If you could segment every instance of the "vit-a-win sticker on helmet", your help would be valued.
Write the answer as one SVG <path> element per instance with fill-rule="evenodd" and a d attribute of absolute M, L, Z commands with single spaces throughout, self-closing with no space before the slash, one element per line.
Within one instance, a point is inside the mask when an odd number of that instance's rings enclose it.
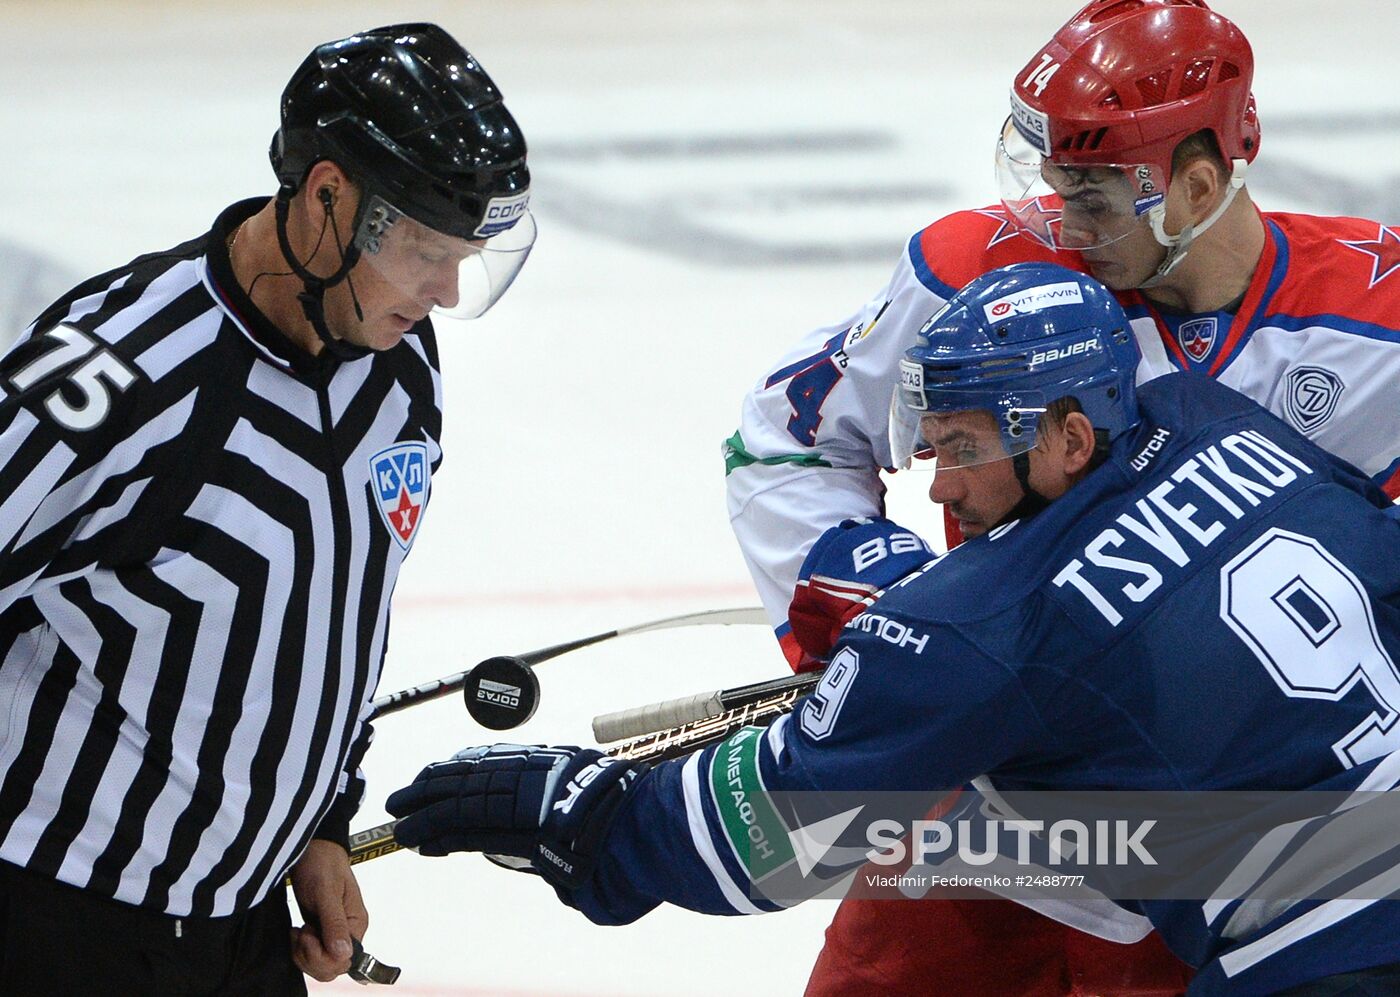
<path fill-rule="evenodd" d="M 1079 285 L 1073 282 L 1063 282 L 1029 289 L 1006 296 L 984 305 L 984 311 L 987 321 L 994 322 L 1018 314 L 1029 314 L 1052 306 L 1082 303 L 1083 299 Z"/>

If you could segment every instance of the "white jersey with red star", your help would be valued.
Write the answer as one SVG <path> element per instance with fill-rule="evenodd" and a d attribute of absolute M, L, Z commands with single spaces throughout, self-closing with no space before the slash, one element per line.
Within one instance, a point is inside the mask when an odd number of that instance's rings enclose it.
<path fill-rule="evenodd" d="M 997 207 L 945 216 L 912 237 L 888 285 L 850 318 L 810 332 L 760 380 L 743 403 L 741 427 L 725 446 L 730 519 L 780 641 L 788 635 L 786 618 L 799 567 L 815 538 L 844 519 L 883 513 L 883 488 L 877 471 L 892 464 L 886 437 L 888 409 L 899 359 L 919 329 L 957 289 L 991 268 L 1041 259 L 1083 269 L 1078 253 L 1054 252 L 1018 235 Z M 1256 400 L 1325 448 L 1362 469 L 1392 497 L 1400 493 L 1400 237 L 1396 230 L 1369 220 L 1265 212 L 1266 244 L 1247 291 L 1235 311 L 1191 316 L 1163 314 L 1136 291 L 1120 295 L 1143 353 L 1139 383 L 1181 368 L 1203 371 Z M 783 648 L 795 665 L 800 651 L 789 638 Z"/>

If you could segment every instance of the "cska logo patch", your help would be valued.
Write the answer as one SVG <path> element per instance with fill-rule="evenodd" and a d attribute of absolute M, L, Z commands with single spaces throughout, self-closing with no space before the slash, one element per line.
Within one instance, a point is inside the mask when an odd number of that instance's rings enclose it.
<path fill-rule="evenodd" d="M 428 491 L 428 473 L 427 450 L 425 444 L 417 442 L 396 443 L 369 458 L 371 480 L 384 521 L 391 535 L 402 549 L 407 550 L 417 529 Z"/>
<path fill-rule="evenodd" d="M 1217 333 L 1217 320 L 1214 316 L 1183 322 L 1178 331 L 1178 338 L 1185 353 L 1193 362 L 1201 362 L 1210 352 L 1215 342 Z"/>

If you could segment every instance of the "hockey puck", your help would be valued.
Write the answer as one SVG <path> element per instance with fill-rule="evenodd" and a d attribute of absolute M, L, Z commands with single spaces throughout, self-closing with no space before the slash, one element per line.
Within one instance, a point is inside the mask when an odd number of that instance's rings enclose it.
<path fill-rule="evenodd" d="M 491 730 L 507 730 L 523 724 L 533 716 L 539 703 L 540 685 L 533 669 L 517 656 L 497 656 L 482 661 L 468 672 L 463 691 L 467 711 L 477 723 Z"/>

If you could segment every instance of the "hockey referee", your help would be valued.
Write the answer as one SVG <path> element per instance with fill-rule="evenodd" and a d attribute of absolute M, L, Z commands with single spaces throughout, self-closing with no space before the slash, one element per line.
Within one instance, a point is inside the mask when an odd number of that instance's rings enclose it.
<path fill-rule="evenodd" d="M 364 717 L 385 655 L 390 592 L 420 523 L 440 457 L 440 380 L 431 313 L 477 317 L 507 289 L 533 244 L 525 143 L 498 90 L 470 53 L 434 24 L 385 26 L 316 48 L 287 83 L 271 152 L 278 193 L 230 205 L 205 235 L 85 281 L 44 311 L 0 365 L 0 993 L 305 994 L 304 973 L 325 981 L 347 971 L 368 918 L 347 858 L 348 826 L 364 792 L 358 765 L 371 737 Z M 293 930 L 283 880 L 289 873 L 305 925 Z"/>

